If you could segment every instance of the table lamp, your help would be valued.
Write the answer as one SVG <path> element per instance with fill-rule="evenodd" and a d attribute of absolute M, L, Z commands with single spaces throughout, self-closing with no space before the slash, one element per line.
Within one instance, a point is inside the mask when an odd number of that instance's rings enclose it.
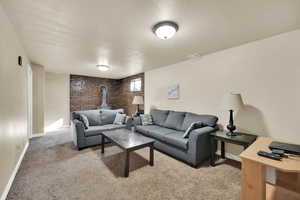
<path fill-rule="evenodd" d="M 241 95 L 241 94 L 234 93 L 230 93 L 226 95 L 225 95 L 222 102 L 222 107 L 224 110 L 228 110 L 230 113 L 229 124 L 227 125 L 227 129 L 230 131 L 226 133 L 228 136 L 236 136 L 236 132 L 235 134 L 234 131 L 236 128 L 236 127 L 234 124 L 233 117 L 233 113 L 234 111 L 238 111 L 243 105 L 243 101 Z"/>
<path fill-rule="evenodd" d="M 140 112 L 139 111 L 139 105 L 140 105 L 144 104 L 143 97 L 144 96 L 135 96 L 132 103 L 133 104 L 137 105 L 137 113 L 136 111 L 137 115 L 138 116 Z"/>

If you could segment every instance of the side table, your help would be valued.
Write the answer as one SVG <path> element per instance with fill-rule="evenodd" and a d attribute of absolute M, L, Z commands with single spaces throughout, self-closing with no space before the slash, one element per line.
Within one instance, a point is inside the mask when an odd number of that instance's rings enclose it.
<path fill-rule="evenodd" d="M 239 145 L 243 146 L 245 150 L 248 146 L 249 146 L 256 140 L 257 136 L 252 134 L 245 133 L 239 132 L 234 132 L 238 135 L 234 136 L 228 136 L 226 135 L 226 131 L 219 131 L 211 133 L 211 146 L 213 147 L 215 143 L 216 142 L 220 141 L 221 143 L 221 158 L 225 159 L 225 142 L 228 143 Z M 215 166 L 215 163 L 216 157 L 215 153 L 212 149 L 211 153 L 210 164 L 211 166 Z"/>

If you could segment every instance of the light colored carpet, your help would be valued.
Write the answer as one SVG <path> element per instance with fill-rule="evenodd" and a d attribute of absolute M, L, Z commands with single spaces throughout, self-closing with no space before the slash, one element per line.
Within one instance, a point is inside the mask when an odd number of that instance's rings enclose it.
<path fill-rule="evenodd" d="M 148 148 L 142 149 L 132 154 L 130 162 L 130 174 L 128 178 L 122 178 L 124 162 L 124 155 L 118 147 L 110 145 L 106 148 L 105 154 L 101 156 L 101 151 L 99 147 L 90 148 L 80 151 L 74 149 L 69 131 L 59 134 L 49 134 L 44 137 L 32 139 L 28 150 L 8 196 L 7 200 L 141 200 L 145 199 L 150 200 L 175 200 L 179 199 L 190 200 L 228 200 L 239 199 L 240 191 L 240 170 L 233 165 L 225 164 L 219 165 L 215 167 L 210 167 L 205 164 L 197 169 L 193 168 L 162 153 L 155 151 L 153 168 L 148 165 L 149 152 Z"/>

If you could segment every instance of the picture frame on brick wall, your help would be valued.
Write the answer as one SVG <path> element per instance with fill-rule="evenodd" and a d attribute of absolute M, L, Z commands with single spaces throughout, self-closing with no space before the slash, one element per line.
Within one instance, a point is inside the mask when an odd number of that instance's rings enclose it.
<path fill-rule="evenodd" d="M 180 92 L 179 88 L 179 84 L 175 84 L 177 85 L 172 85 L 168 87 L 168 99 L 179 99 L 179 92 Z"/>

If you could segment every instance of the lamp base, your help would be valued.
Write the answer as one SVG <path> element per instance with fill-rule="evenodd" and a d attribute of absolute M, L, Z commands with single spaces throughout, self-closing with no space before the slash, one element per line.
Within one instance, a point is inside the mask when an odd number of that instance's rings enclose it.
<path fill-rule="evenodd" d="M 234 132 L 230 131 L 225 134 L 228 136 L 236 136 L 238 135 Z"/>

